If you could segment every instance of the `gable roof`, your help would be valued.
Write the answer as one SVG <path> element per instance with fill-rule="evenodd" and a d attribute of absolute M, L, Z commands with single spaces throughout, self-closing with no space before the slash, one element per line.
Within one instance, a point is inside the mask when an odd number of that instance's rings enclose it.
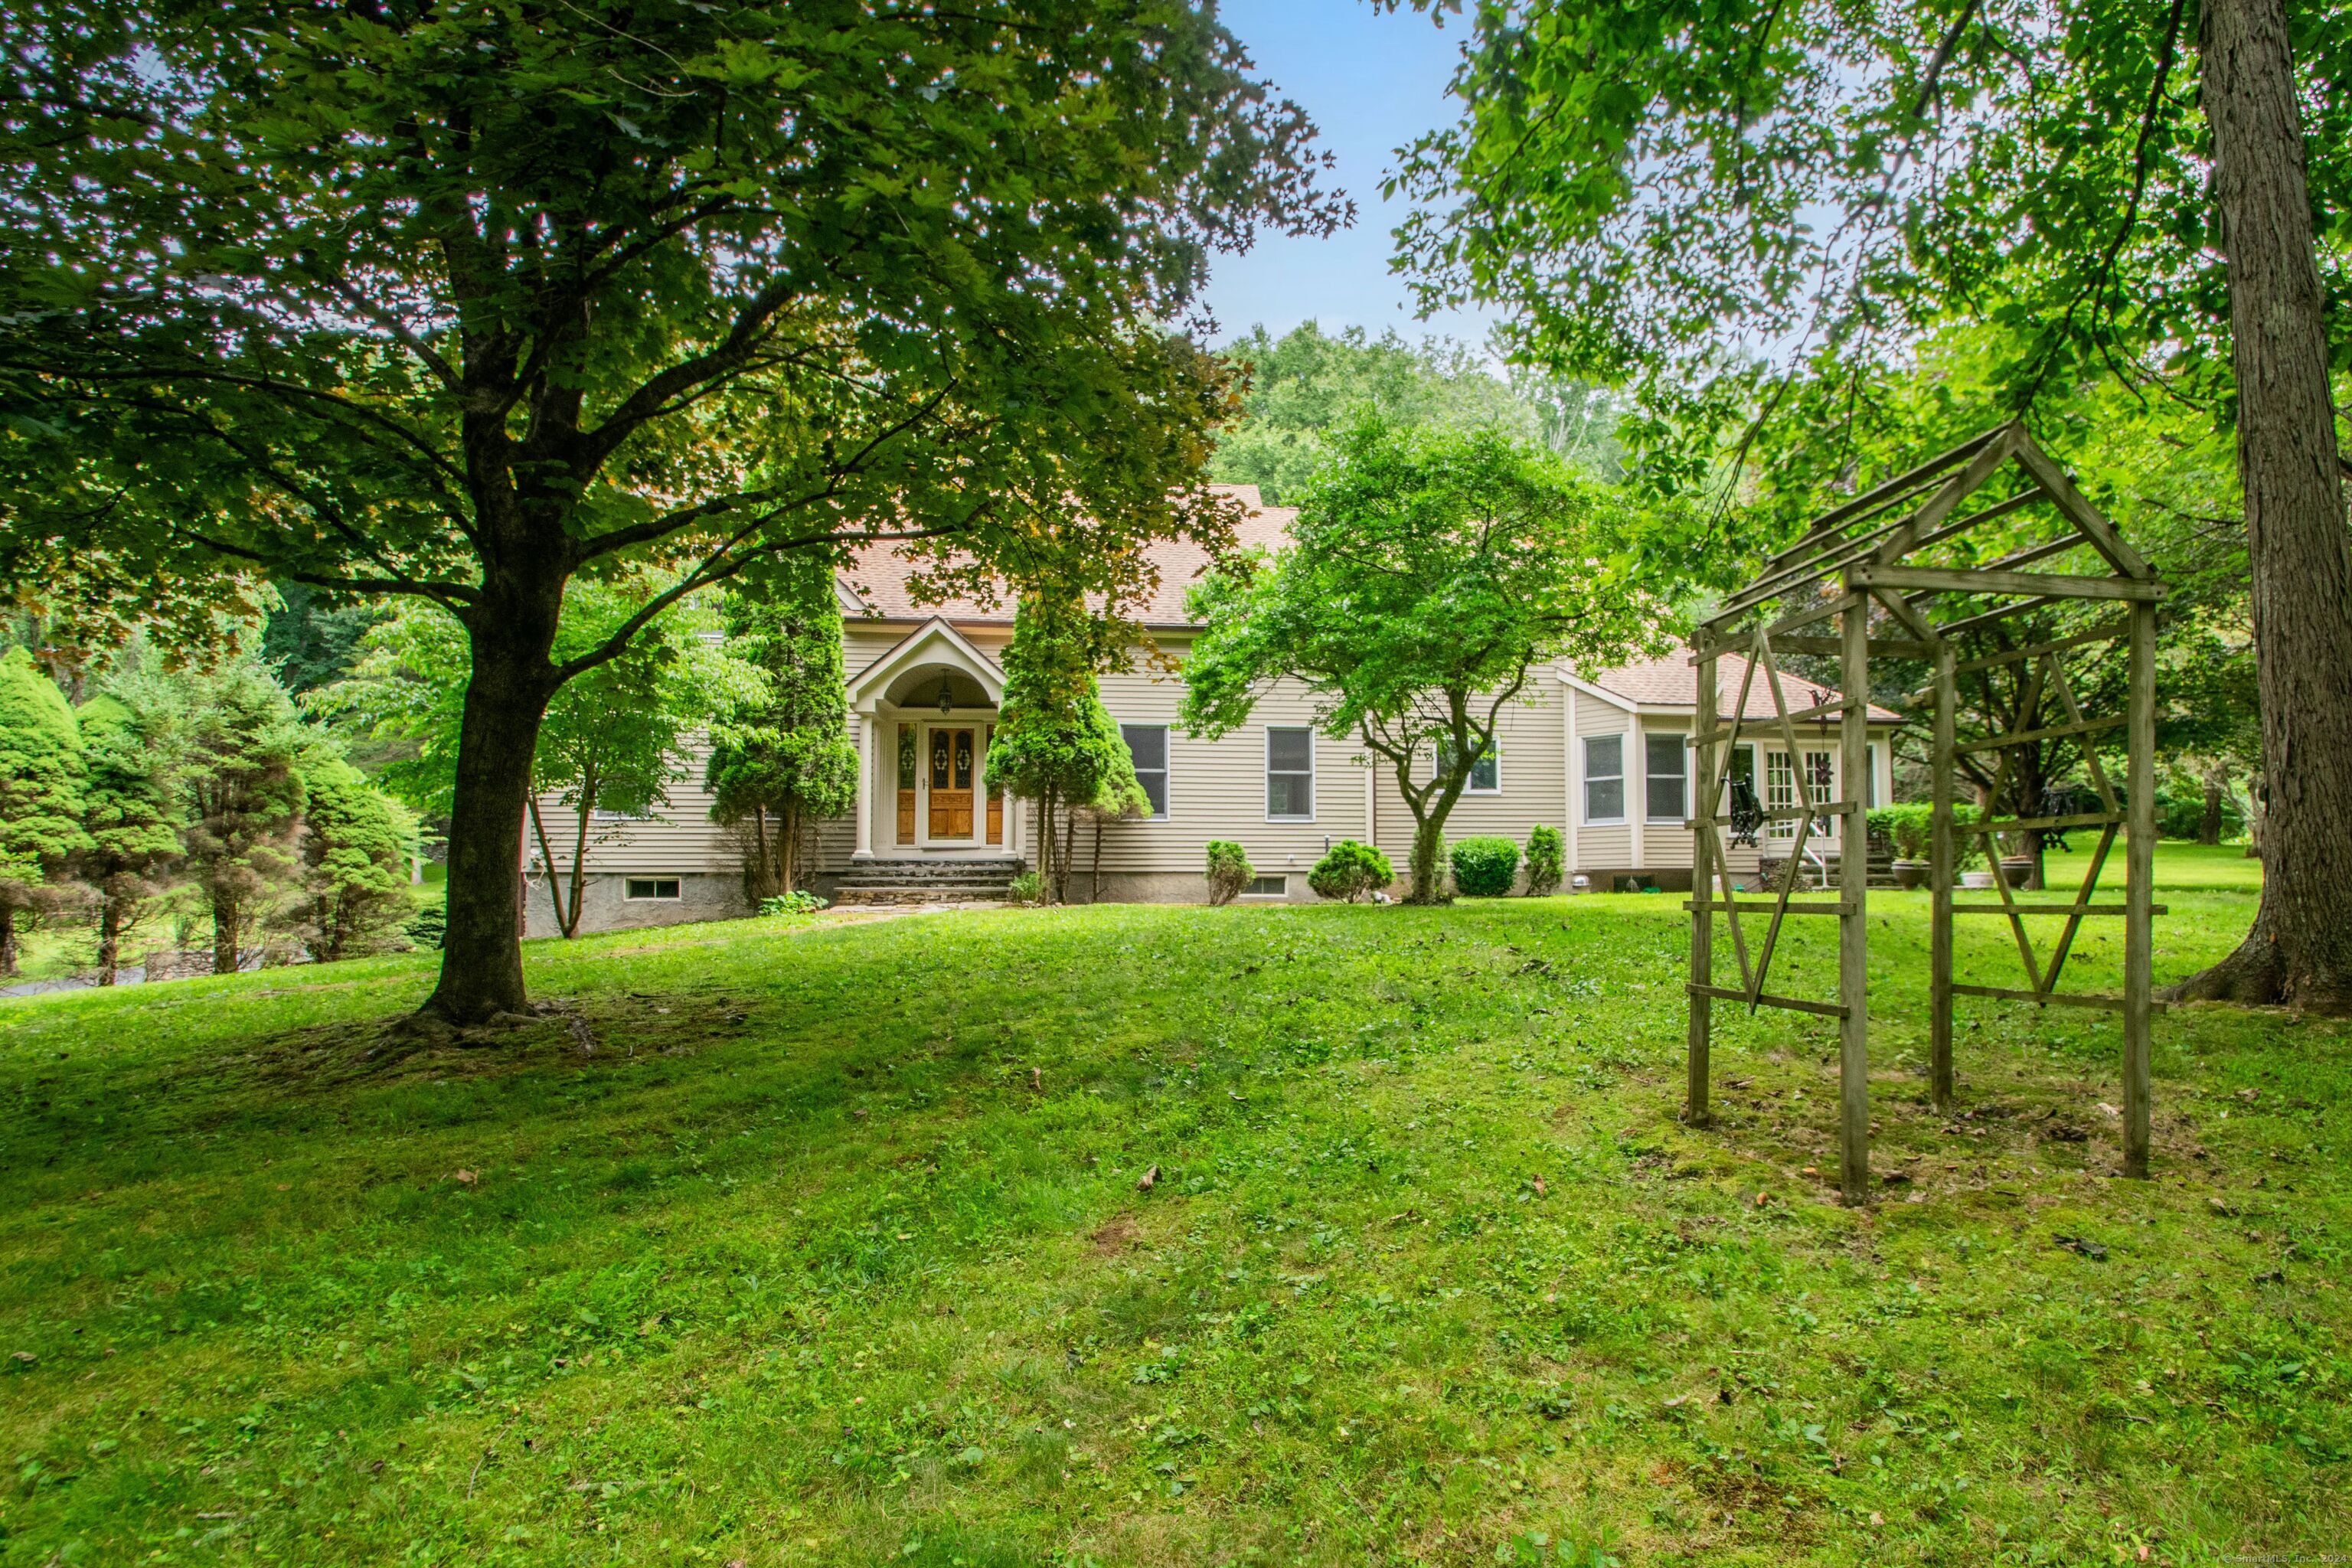
<path fill-rule="evenodd" d="M 1573 672 L 1580 681 L 1622 702 L 1638 708 L 1696 712 L 1697 702 L 1697 673 L 1688 647 L 1677 641 L 1664 655 L 1597 673 Z M 1783 700 L 1791 713 L 1835 700 L 1839 694 L 1834 688 L 1801 677 L 1784 668 L 1780 672 Z M 1717 657 L 1717 701 L 1727 715 L 1748 679 L 1748 660 L 1728 653 Z M 1760 668 L 1748 689 L 1742 721 L 1773 720 L 1777 715 L 1768 676 Z M 1874 703 L 1866 710 L 1872 722 L 1900 723 L 1903 716 Z"/>
<path fill-rule="evenodd" d="M 937 616 L 962 624 L 1011 625 L 1013 604 L 1008 592 L 991 606 L 961 595 L 943 600 L 917 600 L 910 584 L 918 566 L 890 545 L 874 544 L 862 548 L 840 578 L 852 605 L 846 613 L 893 621 L 922 621 Z M 1181 540 L 1159 540 L 1146 547 L 1146 559 L 1158 570 L 1158 583 L 1134 612 L 1136 620 L 1151 628 L 1176 628 L 1191 625 L 1183 608 L 1187 591 L 1209 568 L 1209 553 L 1196 542 Z M 1297 509 L 1265 506 L 1256 485 L 1212 485 L 1212 490 L 1239 499 L 1247 510 L 1235 532 L 1242 548 L 1276 548 L 1285 542 Z"/>
<path fill-rule="evenodd" d="M 863 712 L 868 700 L 882 694 L 890 683 L 908 671 L 931 663 L 961 668 L 978 682 L 991 703 L 1003 700 L 1004 679 L 1002 668 L 942 616 L 934 615 L 845 680 L 849 702 Z"/>

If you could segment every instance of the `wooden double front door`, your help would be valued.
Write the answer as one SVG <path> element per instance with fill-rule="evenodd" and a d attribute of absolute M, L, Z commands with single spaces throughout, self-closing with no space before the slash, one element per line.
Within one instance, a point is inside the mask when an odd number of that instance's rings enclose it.
<path fill-rule="evenodd" d="M 923 819 L 923 844 L 971 844 L 982 841 L 979 827 L 985 812 L 985 844 L 1001 845 L 1004 840 L 1003 792 L 991 790 L 983 800 L 980 789 L 990 726 L 907 723 L 899 727 L 897 841 L 903 846 L 916 844 L 919 814 Z"/>
<path fill-rule="evenodd" d="M 969 840 L 974 837 L 975 784 L 977 729 L 971 727 L 932 726 L 928 732 L 929 837 L 934 840 Z"/>

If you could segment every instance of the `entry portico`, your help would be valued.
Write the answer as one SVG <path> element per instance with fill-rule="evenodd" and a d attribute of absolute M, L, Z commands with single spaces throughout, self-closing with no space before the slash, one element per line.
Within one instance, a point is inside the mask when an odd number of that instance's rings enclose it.
<path fill-rule="evenodd" d="M 996 658 L 943 617 L 933 616 L 849 678 L 846 693 L 859 751 L 853 860 L 871 861 L 885 855 L 950 858 L 999 858 L 1017 849 L 1017 820 L 1009 818 L 1007 798 L 986 778 L 986 755 L 1003 698 L 1004 677 Z"/>

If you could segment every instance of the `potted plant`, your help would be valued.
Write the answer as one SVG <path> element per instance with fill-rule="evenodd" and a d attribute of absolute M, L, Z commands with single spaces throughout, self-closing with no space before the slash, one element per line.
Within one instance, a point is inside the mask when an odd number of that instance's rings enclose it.
<path fill-rule="evenodd" d="M 1895 850 L 1891 870 L 1898 888 L 1913 890 L 1926 884 L 1931 867 L 1925 855 L 1932 828 L 1933 806 L 1917 804 L 1884 807 L 1868 814 L 1872 827 L 1884 830 Z"/>
<path fill-rule="evenodd" d="M 2001 855 L 1999 865 L 2001 879 L 2011 889 L 2026 890 L 2034 883 L 2038 862 L 2031 853 L 2019 852 L 2025 840 L 2023 834 L 2002 835 L 2008 852 Z"/>

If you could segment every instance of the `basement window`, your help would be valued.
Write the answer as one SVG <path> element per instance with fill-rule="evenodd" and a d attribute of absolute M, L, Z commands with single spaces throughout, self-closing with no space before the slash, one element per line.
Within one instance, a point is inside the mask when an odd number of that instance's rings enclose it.
<path fill-rule="evenodd" d="M 625 899 L 628 900 L 676 900 L 681 898 L 680 878 L 673 877 L 656 877 L 646 878 L 631 877 L 625 879 Z"/>
<path fill-rule="evenodd" d="M 1287 894 L 1287 878 L 1284 876 L 1261 876 L 1255 879 L 1244 890 L 1246 896 L 1286 898 Z"/>

